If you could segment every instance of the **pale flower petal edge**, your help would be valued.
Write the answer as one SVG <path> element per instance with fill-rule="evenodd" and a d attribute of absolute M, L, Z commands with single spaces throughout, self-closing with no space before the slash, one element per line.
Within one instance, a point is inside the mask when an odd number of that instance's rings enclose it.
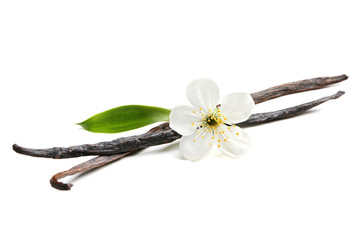
<path fill-rule="evenodd" d="M 171 128 L 180 134 L 184 136 L 187 136 L 193 134 L 196 129 L 196 127 L 200 124 L 199 121 L 200 118 L 195 114 L 194 115 L 195 108 L 190 106 L 182 105 L 174 107 L 171 112 L 169 117 L 170 119 L 170 128 Z"/>
<path fill-rule="evenodd" d="M 220 98 L 220 94 L 219 89 L 216 83 L 212 80 L 204 78 L 199 79 L 195 80 L 189 84 L 186 91 L 187 97 L 190 103 L 199 110 L 201 108 L 205 108 L 206 110 L 214 108 L 219 102 Z"/>
<path fill-rule="evenodd" d="M 254 101 L 250 94 L 245 92 L 235 92 L 233 93 L 228 94 L 230 95 L 225 96 L 221 104 L 221 109 L 222 113 L 226 115 L 227 119 L 226 123 L 239 123 L 244 121 L 248 119 L 250 116 L 252 112 L 255 105 Z"/>
<path fill-rule="evenodd" d="M 251 146 L 251 139 L 249 135 L 239 127 L 235 127 L 231 132 L 231 137 L 226 140 L 228 141 L 222 142 L 222 145 L 220 149 L 225 155 L 226 155 L 233 158 L 238 158 L 245 155 L 249 150 Z"/>
<path fill-rule="evenodd" d="M 180 151 L 181 153 L 184 157 L 185 158 L 189 160 L 198 160 L 204 157 L 210 152 L 212 139 L 211 135 L 209 132 L 205 132 L 202 136 L 198 135 L 196 131 L 193 135 L 187 136 L 183 136 L 180 141 Z"/>

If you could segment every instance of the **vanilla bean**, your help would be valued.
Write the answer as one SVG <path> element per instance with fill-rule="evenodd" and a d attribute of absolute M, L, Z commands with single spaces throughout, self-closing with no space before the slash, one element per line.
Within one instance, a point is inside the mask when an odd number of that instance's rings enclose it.
<path fill-rule="evenodd" d="M 323 88 L 327 86 L 341 82 L 349 78 L 344 74 L 339 76 L 329 77 L 322 77 L 314 78 L 303 80 L 287 83 L 266 89 L 265 90 L 253 93 L 251 95 L 256 103 L 260 103 L 271 99 L 287 95 L 306 91 L 318 89 Z"/>
<path fill-rule="evenodd" d="M 237 124 L 238 126 L 243 127 L 265 123 L 273 121 L 291 117 L 298 115 L 312 108 L 329 100 L 338 98 L 344 94 L 344 91 L 340 91 L 335 94 L 313 101 L 307 103 L 284 109 L 272 112 L 252 114 L 248 120 L 244 122 Z M 123 158 L 132 153 L 135 153 L 147 147 L 141 147 L 134 148 L 127 152 L 122 153 L 108 156 L 102 156 L 96 157 L 92 159 L 82 163 L 66 171 L 60 172 L 56 174 L 51 178 L 50 182 L 53 187 L 60 190 L 70 190 L 73 185 L 69 183 L 65 183 L 59 182 L 59 179 L 76 174 L 88 171 L 102 166 L 115 161 Z M 147 134 L 152 133 L 170 130 L 171 134 L 175 134 L 170 138 L 172 139 L 182 137 L 174 131 L 170 129 L 168 123 L 164 123 L 150 130 Z"/>
<path fill-rule="evenodd" d="M 13 149 L 17 152 L 23 154 L 36 157 L 55 158 L 55 159 L 94 155 L 111 155 L 123 153 L 137 149 L 173 142 L 182 136 L 169 127 L 167 122 L 159 126 L 161 126 L 161 130 L 128 137 L 123 137 L 111 141 L 96 143 L 98 144 L 87 144 L 69 147 L 67 148 L 58 147 L 43 149 L 36 149 L 24 148 L 15 144 L 13 145 Z M 248 120 L 237 125 L 242 126 L 258 124 L 291 117 L 298 115 L 314 107 L 331 99 L 336 99 L 345 93 L 340 91 L 336 94 L 322 98 L 314 101 L 277 111 L 264 113 L 252 114 Z"/>
<path fill-rule="evenodd" d="M 325 102 L 332 99 L 336 99 L 342 96 L 346 92 L 342 91 L 338 91 L 337 93 L 329 96 L 324 97 L 320 99 L 288 108 L 276 111 L 264 113 L 252 114 L 247 121 L 237 124 L 239 127 L 243 127 L 260 124 L 273 121 L 292 117 L 298 115 L 302 114 L 304 112 Z"/>
<path fill-rule="evenodd" d="M 51 186 L 59 190 L 70 190 L 73 185 L 69 183 L 68 184 L 60 182 L 59 183 L 59 179 L 69 176 L 88 171 L 102 166 L 115 161 L 123 158 L 132 153 L 140 151 L 142 149 L 138 148 L 140 149 L 134 149 L 130 151 L 124 153 L 108 156 L 100 156 L 89 160 L 77 165 L 70 169 L 66 171 L 60 172 L 54 175 L 50 180 L 50 182 Z M 160 125 L 153 128 L 146 133 L 158 132 L 164 130 L 164 128 L 168 128 L 168 124 L 160 124 Z"/>
<path fill-rule="evenodd" d="M 19 153 L 35 157 L 60 158 L 66 158 L 93 155 L 101 155 L 77 165 L 69 170 L 57 173 L 51 178 L 50 182 L 53 187 L 60 190 L 70 190 L 73 185 L 59 182 L 59 179 L 76 174 L 89 171 L 123 158 L 131 154 L 151 146 L 169 143 L 181 138 L 181 135 L 176 132 L 169 127 L 169 123 L 163 123 L 144 134 L 116 139 L 108 142 L 102 142 L 95 144 L 86 144 L 65 148 L 59 147 L 44 149 L 36 149 L 24 148 L 14 143 L 13 150 Z M 278 97 L 300 92 L 323 88 L 329 85 L 341 82 L 348 78 L 345 74 L 340 76 L 315 78 L 294 82 L 288 83 L 270 88 L 265 90 L 253 93 L 251 95 L 255 103 L 260 103 Z M 272 112 L 252 114 L 248 120 L 244 122 L 236 124 L 241 127 L 251 126 L 295 116 L 301 114 L 310 109 L 331 99 L 336 99 L 343 95 L 344 91 L 339 91 L 338 93 L 310 102 L 292 107 Z"/>
<path fill-rule="evenodd" d="M 45 149 L 36 149 L 24 148 L 16 144 L 13 145 L 13 149 L 18 153 L 36 157 L 55 158 L 55 159 L 62 158 L 67 158 L 91 155 L 110 155 L 122 153 L 138 147 L 145 147 L 166 143 L 162 140 L 165 139 L 169 142 L 173 141 L 179 138 L 181 136 L 169 128 L 163 131 L 154 133 L 148 133 L 136 136 L 133 136 L 125 138 L 121 138 L 108 142 L 102 142 L 95 144 L 87 144 L 69 147 L 67 148 L 61 147 L 57 147 Z M 255 103 L 259 103 L 278 97 L 299 92 L 322 88 L 345 80 L 348 78 L 345 74 L 340 76 L 330 77 L 322 77 L 293 82 L 288 83 L 257 92 L 251 94 Z M 253 115 L 250 119 L 262 119 L 264 115 Z M 292 116 L 290 112 L 284 115 L 279 115 L 277 116 L 283 118 Z M 268 112 L 266 116 L 270 116 Z"/>
<path fill-rule="evenodd" d="M 54 175 L 50 180 L 50 182 L 51 186 L 59 190 L 70 190 L 73 185 L 73 184 L 69 183 L 65 183 L 59 182 L 59 179 L 69 176 L 88 171 L 102 166 L 109 163 L 123 158 L 133 152 L 135 152 L 135 150 L 120 154 L 108 156 L 102 156 L 96 157 L 88 161 L 82 163 L 66 171 L 60 172 Z"/>
<path fill-rule="evenodd" d="M 35 157 L 39 157 L 59 159 L 93 155 L 112 155 L 122 153 L 129 151 L 133 149 L 169 143 L 178 139 L 182 136 L 171 129 L 168 125 L 168 123 L 166 123 L 167 128 L 161 131 L 148 133 L 126 137 L 119 138 L 111 141 L 101 142 L 94 144 L 86 144 L 68 147 L 57 147 L 42 149 L 37 149 L 25 148 L 20 146 L 16 144 L 13 145 L 13 150 L 19 153 Z"/>

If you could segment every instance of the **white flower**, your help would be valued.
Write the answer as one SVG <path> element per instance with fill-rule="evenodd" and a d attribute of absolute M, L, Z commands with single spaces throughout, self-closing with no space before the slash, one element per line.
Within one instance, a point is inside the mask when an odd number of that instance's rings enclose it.
<path fill-rule="evenodd" d="M 170 114 L 170 127 L 183 136 L 180 141 L 180 150 L 182 154 L 186 159 L 195 160 L 199 159 L 208 154 L 212 146 L 216 146 L 224 153 L 233 157 L 237 157 L 246 151 L 249 145 L 249 137 L 243 130 L 233 124 L 242 122 L 248 119 L 254 107 L 254 102 L 250 94 L 242 92 L 231 93 L 224 98 L 221 104 L 219 104 L 219 89 L 214 81 L 207 79 L 199 79 L 190 83 L 187 88 L 187 98 L 193 106 L 187 106 L 183 105 L 175 107 Z"/>

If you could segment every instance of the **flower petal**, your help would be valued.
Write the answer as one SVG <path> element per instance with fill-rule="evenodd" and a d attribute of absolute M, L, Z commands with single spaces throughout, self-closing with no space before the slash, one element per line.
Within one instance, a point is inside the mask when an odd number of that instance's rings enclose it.
<path fill-rule="evenodd" d="M 226 122 L 229 123 L 237 123 L 242 122 L 248 119 L 250 116 L 255 104 L 250 94 L 249 93 L 241 92 L 236 92 L 228 95 L 224 98 L 222 103 L 221 104 L 221 112 L 225 115 L 227 119 Z"/>
<path fill-rule="evenodd" d="M 224 140 L 224 136 L 223 134 L 218 137 L 221 141 L 221 145 L 220 150 L 227 155 L 231 157 L 238 157 L 245 154 L 249 149 L 251 144 L 250 138 L 248 134 L 238 127 L 231 127 L 231 131 L 227 131 L 228 139 L 227 137 L 225 142 Z"/>
<path fill-rule="evenodd" d="M 185 158 L 191 160 L 198 160 L 202 158 L 208 154 L 211 148 L 212 136 L 212 134 L 207 131 L 208 132 L 201 132 L 203 133 L 198 135 L 196 131 L 193 135 L 187 136 L 183 136 L 180 141 L 180 151 Z"/>
<path fill-rule="evenodd" d="M 172 109 L 170 113 L 170 128 L 171 128 L 180 134 L 184 136 L 190 135 L 193 134 L 196 129 L 201 123 L 202 119 L 197 112 L 195 108 L 190 106 L 181 105 Z"/>
<path fill-rule="evenodd" d="M 189 84 L 186 91 L 188 100 L 191 104 L 199 109 L 200 108 L 206 108 L 203 110 L 209 110 L 209 109 L 213 110 L 218 103 L 219 105 L 219 90 L 215 82 L 209 79 L 207 79 L 201 78 L 203 79 L 199 79 L 195 80 Z"/>

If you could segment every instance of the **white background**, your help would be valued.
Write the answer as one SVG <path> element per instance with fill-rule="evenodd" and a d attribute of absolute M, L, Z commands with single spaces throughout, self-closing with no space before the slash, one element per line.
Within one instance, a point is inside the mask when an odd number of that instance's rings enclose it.
<path fill-rule="evenodd" d="M 83 1 L 4 1 L 0 3 L 1 157 L 0 239 L 360 239 L 360 166 L 358 150 L 359 129 L 358 125 L 360 61 L 359 10 L 358 1 Z M 179 104 L 187 104 L 185 90 L 188 82 L 200 77 L 211 78 L 219 84 L 222 96 L 234 91 L 256 91 L 287 82 L 315 77 L 348 74 L 349 80 L 333 87 L 281 98 L 257 105 L 255 112 L 271 111 L 307 102 L 343 90 L 347 93 L 339 99 L 319 106 L 302 116 L 246 129 L 253 139 L 252 150 L 242 159 L 229 159 L 216 152 L 197 163 L 181 159 L 177 143 L 152 148 L 84 175 L 63 179 L 74 184 L 72 191 L 59 191 L 50 187 L 49 180 L 52 175 L 89 159 L 89 157 L 60 160 L 34 158 L 14 153 L 10 147 L 13 143 L 36 148 L 92 143 L 145 132 L 150 126 L 135 131 L 112 135 L 88 133 L 74 124 L 109 108 L 129 104 L 143 104 L 171 108 Z"/>

